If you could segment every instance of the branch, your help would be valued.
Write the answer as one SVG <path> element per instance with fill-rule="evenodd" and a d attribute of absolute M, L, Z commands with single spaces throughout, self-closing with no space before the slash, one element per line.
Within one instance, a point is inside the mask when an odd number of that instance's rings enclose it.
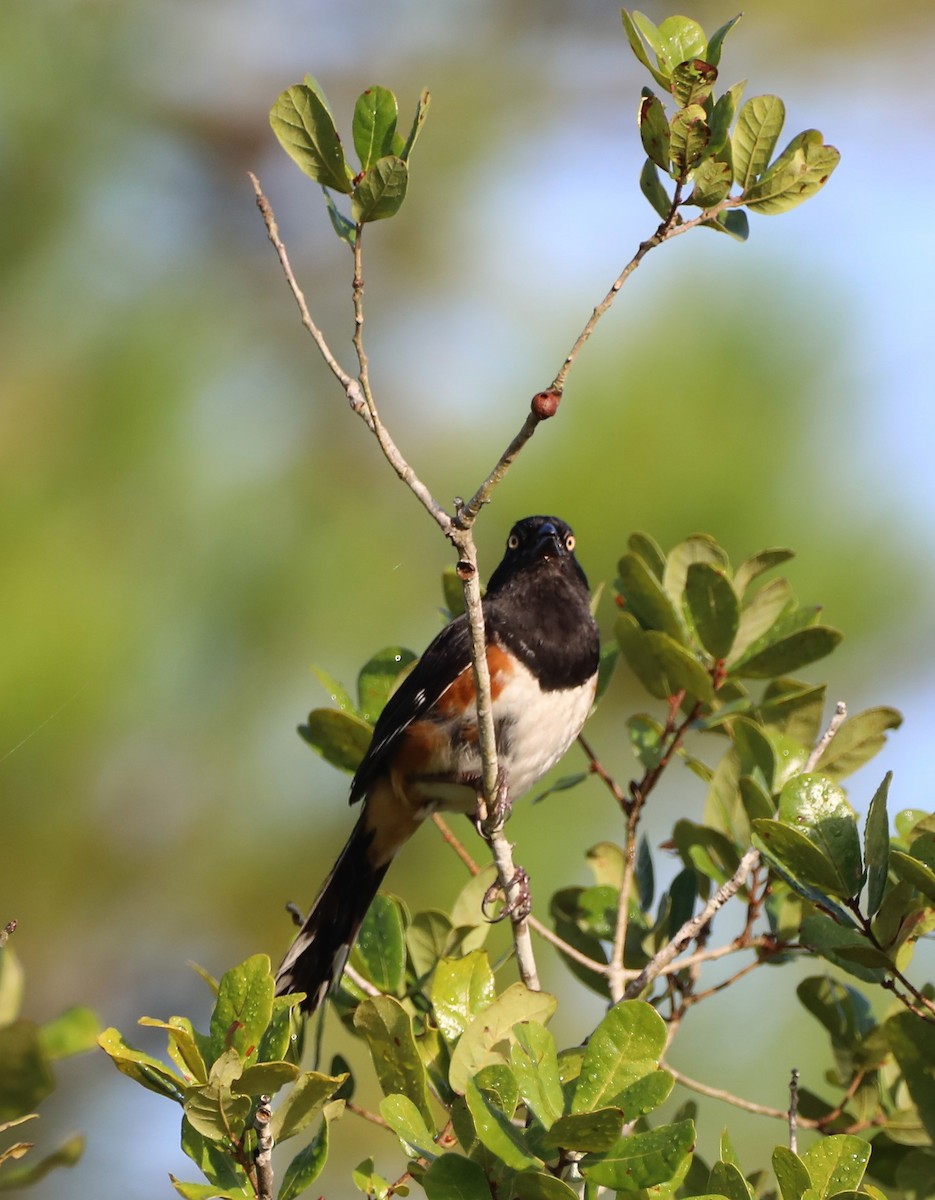
<path fill-rule="evenodd" d="M 273 1139 L 270 1129 L 271 1112 L 269 1095 L 262 1095 L 254 1119 L 257 1137 L 257 1143 L 254 1159 L 256 1175 L 256 1188 L 257 1200 L 273 1200 L 273 1178 L 272 1157 Z"/>
<path fill-rule="evenodd" d="M 787 1111 L 753 1102 L 737 1096 L 725 1090 L 716 1088 L 686 1076 L 673 1067 L 670 1063 L 665 1062 L 661 1064 L 674 1078 L 679 1084 L 691 1090 L 714 1099 L 720 1100 L 733 1106 L 755 1114 L 787 1121 L 789 1115 Z M 800 1118 L 800 1124 L 812 1128 L 817 1127 L 813 1121 Z"/>
<path fill-rule="evenodd" d="M 821 757 L 833 739 L 846 718 L 847 714 L 847 708 L 844 701 L 837 701 L 834 714 L 833 714 L 826 729 L 812 750 L 803 768 L 803 773 L 810 773 L 814 771 Z"/>

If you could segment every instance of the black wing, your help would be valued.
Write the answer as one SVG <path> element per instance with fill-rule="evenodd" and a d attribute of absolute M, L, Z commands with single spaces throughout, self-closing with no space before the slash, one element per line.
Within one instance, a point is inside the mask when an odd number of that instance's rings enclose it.
<path fill-rule="evenodd" d="M 462 614 L 443 628 L 389 699 L 377 720 L 369 747 L 354 776 L 350 791 L 350 803 L 354 803 L 363 797 L 391 754 L 398 740 L 407 727 L 433 706 L 443 693 L 470 664 L 470 635 L 466 616 Z"/>

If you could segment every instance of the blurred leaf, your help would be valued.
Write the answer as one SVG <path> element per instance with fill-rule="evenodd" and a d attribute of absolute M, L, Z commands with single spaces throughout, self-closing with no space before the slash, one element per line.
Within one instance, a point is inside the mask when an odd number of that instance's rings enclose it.
<path fill-rule="evenodd" d="M 657 580 L 662 581 L 665 569 L 665 557 L 657 542 L 650 535 L 640 532 L 633 532 L 628 539 L 628 549 L 642 560 Z"/>
<path fill-rule="evenodd" d="M 298 1062 L 296 1051 L 301 1052 L 301 1036 L 292 1037 L 295 1031 L 294 1026 L 300 1019 L 295 1012 L 295 1005 L 285 996 L 274 996 L 271 1020 L 260 1043 L 258 1058 L 260 1062 L 288 1060 Z M 185 1019 L 175 1018 L 180 1021 Z"/>
<path fill-rule="evenodd" d="M 438 965 L 432 982 L 432 1003 L 438 1027 L 447 1040 L 452 1042 L 459 1038 L 474 1017 L 488 1007 L 495 999 L 495 983 L 486 953 L 478 950 L 459 958 L 443 959 Z"/>
<path fill-rule="evenodd" d="M 225 973 L 220 980 L 217 998 L 210 1024 L 211 1048 L 215 1059 L 220 1056 L 229 1048 L 235 1050 L 244 1064 L 256 1059 L 260 1042 L 271 1019 L 274 984 L 269 956 L 258 953 Z M 209 1060 L 206 1064 L 210 1068 L 212 1064 Z"/>
<path fill-rule="evenodd" d="M 103 1031 L 98 1039 L 98 1043 L 111 1058 L 118 1070 L 148 1089 L 182 1104 L 184 1082 L 157 1059 L 128 1045 L 116 1029 L 110 1028 Z M 0 1030 L 0 1047 L 3 1051 L 4 1059 L 10 1052 L 10 1048 L 3 1045 L 8 1030 Z M 0 1107 L 0 1120 L 6 1115 Z M 35 1101 L 28 1106 L 35 1107 Z M 47 1090 L 51 1090 L 51 1080 Z"/>
<path fill-rule="evenodd" d="M 696 104 L 703 105 L 710 95 L 718 74 L 715 66 L 699 57 L 679 63 L 672 72 L 672 92 L 681 108 Z"/>
<path fill-rule="evenodd" d="M 738 753 L 740 769 L 744 774 L 760 778 L 767 791 L 772 789 L 776 765 L 773 747 L 763 728 L 749 718 L 739 717 L 730 722 L 729 728 L 730 734 Z"/>
<path fill-rule="evenodd" d="M 599 703 L 608 687 L 618 664 L 620 653 L 619 647 L 613 643 L 606 643 L 601 646 L 598 673 L 598 678 L 595 693 L 594 702 L 595 706 Z"/>
<path fill-rule="evenodd" d="M 828 1033 L 835 1049 L 843 1048 L 853 1053 L 859 1043 L 875 1026 L 872 1010 L 866 998 L 855 989 L 825 975 L 808 977 L 800 982 L 796 990 L 799 1001 L 808 1012 L 818 1020 Z"/>
<path fill-rule="evenodd" d="M 325 689 L 334 705 L 341 711 L 356 714 L 357 710 L 352 698 L 344 686 L 332 675 L 320 667 L 312 665 L 311 669 L 313 673 Z"/>
<path fill-rule="evenodd" d="M 505 1117 L 512 1120 L 519 1102 L 520 1096 L 518 1083 L 510 1065 L 506 1062 L 492 1063 L 478 1071 L 474 1078 L 475 1085 Z"/>
<path fill-rule="evenodd" d="M 709 121 L 711 132 L 711 140 L 709 144 L 709 153 L 713 159 L 723 161 L 729 172 L 729 186 L 733 181 L 733 166 L 729 137 L 737 106 L 739 105 L 746 85 L 744 81 L 730 87 L 718 99 L 711 110 Z M 738 585 L 738 591 L 742 594 L 742 590 Z"/>
<path fill-rule="evenodd" d="M 579 1193 L 566 1182 L 554 1175 L 545 1172 L 525 1171 L 514 1175 L 511 1186 L 517 1200 L 579 1200 Z"/>
<path fill-rule="evenodd" d="M 794 550 L 779 547 L 766 549 L 747 558 L 738 568 L 735 574 L 734 583 L 737 592 L 742 599 L 746 599 L 746 593 L 751 584 L 764 573 L 794 557 Z"/>
<path fill-rule="evenodd" d="M 0 1091 L 0 1121 L 10 1121 L 30 1113 L 54 1089 L 54 1079 L 42 1048 L 39 1029 L 31 1022 L 20 1020 L 0 1029 L 0 1061 L 3 1073 Z"/>
<path fill-rule="evenodd" d="M 889 865 L 898 877 L 913 886 L 930 902 L 935 904 L 935 871 L 923 862 L 911 855 L 892 848 L 889 855 Z"/>
<path fill-rule="evenodd" d="M 356 241 L 357 231 L 355 224 L 342 213 L 335 202 L 333 197 L 327 189 L 323 188 L 324 197 L 332 227 L 339 238 L 352 247 Z"/>
<path fill-rule="evenodd" d="M 685 1120 L 622 1138 L 609 1150 L 601 1155 L 587 1155 L 582 1159 L 580 1169 L 587 1180 L 592 1184 L 631 1192 L 665 1183 L 674 1177 L 685 1159 L 693 1150 L 695 1135 L 693 1122 Z"/>
<path fill-rule="evenodd" d="M 686 632 L 684 624 L 676 609 L 675 604 L 641 557 L 631 552 L 623 556 L 618 563 L 618 588 L 627 610 L 635 616 L 643 628 L 659 630 L 668 634 L 678 642 L 686 642 Z"/>
<path fill-rule="evenodd" d="M 301 170 L 317 182 L 336 191 L 347 194 L 351 192 L 350 175 L 345 161 L 342 147 L 330 114 L 319 93 L 307 84 L 291 86 L 279 96 L 270 113 L 270 123 L 281 145 Z"/>
<path fill-rule="evenodd" d="M 820 733 L 826 693 L 826 685 L 815 686 L 801 683 L 791 678 L 780 677 L 771 681 L 764 690 L 763 697 L 758 707 L 759 718 L 768 728 L 782 732 L 804 747 L 812 747 L 816 742 Z"/>
<path fill-rule="evenodd" d="M 635 879 L 637 884 L 640 908 L 645 912 L 651 908 L 653 902 L 655 886 L 653 861 L 646 835 L 642 834 L 638 840 L 635 873 Z"/>
<path fill-rule="evenodd" d="M 563 1095 L 559 1073 L 555 1041 L 550 1032 L 539 1023 L 530 1021 L 515 1025 L 513 1031 L 516 1040 L 510 1051 L 510 1062 L 523 1101 L 542 1126 L 548 1130 L 563 1111 Z"/>
<path fill-rule="evenodd" d="M 673 827 L 673 840 L 686 867 L 693 867 L 704 876 L 721 884 L 733 875 L 739 865 L 740 857 L 737 847 L 725 833 L 718 829 L 681 819 Z"/>
<path fill-rule="evenodd" d="M 406 959 L 403 918 L 400 903 L 386 894 L 377 894 L 367 911 L 352 951 L 352 957 L 356 968 L 382 992 L 397 995 L 403 991 L 405 977 Z"/>
<path fill-rule="evenodd" d="M 663 577 L 664 587 L 674 605 L 681 605 L 690 565 L 696 562 L 705 562 L 717 567 L 724 568 L 728 567 L 728 558 L 724 551 L 712 537 L 706 534 L 694 534 L 677 544 L 668 554 Z"/>
<path fill-rule="evenodd" d="M 695 872 L 687 867 L 677 874 L 670 885 L 669 891 L 668 938 L 674 938 L 686 921 L 690 920 L 694 910 L 694 904 L 697 896 Z"/>
<path fill-rule="evenodd" d="M 601 842 L 590 848 L 586 855 L 589 866 L 595 877 L 595 882 L 601 886 L 608 886 L 618 893 L 622 883 L 625 866 L 625 856 L 620 847 L 611 842 Z M 641 845 L 645 846 L 645 838 L 641 838 Z"/>
<path fill-rule="evenodd" d="M 864 854 L 867 871 L 867 894 L 866 915 L 872 918 L 879 910 L 883 902 L 888 878 L 889 862 L 889 825 L 886 805 L 889 786 L 892 778 L 892 772 L 888 772 L 876 792 L 869 807 L 864 834 Z"/>
<path fill-rule="evenodd" d="M 10 1024 L 18 1017 L 21 1008 L 24 982 L 24 972 L 19 959 L 12 947 L 7 943 L 0 954 L 0 1027 Z"/>
<path fill-rule="evenodd" d="M 40 1181 L 52 1170 L 61 1167 L 72 1167 L 80 1160 L 85 1147 L 85 1138 L 80 1135 L 73 1135 L 68 1138 L 53 1152 L 37 1160 L 31 1158 L 29 1162 L 10 1167 L 5 1167 L 0 1177 L 0 1191 L 13 1191 L 29 1187 Z"/>
<path fill-rule="evenodd" d="M 795 597 L 789 584 L 785 579 L 776 579 L 768 583 L 751 596 L 744 599 L 737 635 L 729 662 L 738 660 L 770 630 L 782 614 L 790 610 L 795 604 Z"/>
<path fill-rule="evenodd" d="M 679 109 L 673 116 L 670 126 L 670 156 L 675 176 L 683 180 L 702 159 L 711 137 L 711 133 L 704 109 L 699 104 L 694 104 Z"/>
<path fill-rule="evenodd" d="M 935 1026 L 912 1013 L 903 1010 L 885 1021 L 884 1028 L 910 1094 L 918 1109 L 929 1138 L 935 1140 Z"/>
<path fill-rule="evenodd" d="M 395 95 L 387 89 L 379 86 L 373 86 L 362 93 L 356 103 L 353 117 L 352 134 L 355 148 L 363 171 L 367 170 L 380 158 L 392 154 L 398 114 L 398 108 Z"/>
<path fill-rule="evenodd" d="M 815 951 L 850 974 L 870 983 L 879 983 L 887 973 L 885 969 L 878 967 L 869 967 L 839 954 L 842 949 L 861 950 L 870 945 L 856 929 L 843 927 L 825 915 L 816 913 L 806 917 L 801 924 L 800 942 Z"/>
<path fill-rule="evenodd" d="M 704 57 L 715 66 L 719 65 L 723 42 L 726 37 L 744 14 L 740 13 L 718 28 L 712 36 L 705 52 Z"/>
<path fill-rule="evenodd" d="M 181 1136 L 181 1149 L 199 1168 L 211 1183 L 218 1186 L 222 1195 L 226 1192 L 239 1196 L 244 1188 L 249 1186 L 244 1172 L 234 1161 L 226 1149 L 213 1140 L 204 1136 L 183 1116 Z"/>
<path fill-rule="evenodd" d="M 232 1085 L 232 1089 L 235 1093 L 250 1096 L 255 1098 L 265 1095 L 273 1096 L 284 1087 L 297 1081 L 301 1073 L 297 1065 L 282 1060 L 281 1062 L 263 1062 L 246 1067 L 241 1075 Z"/>
<path fill-rule="evenodd" d="M 423 1115 L 407 1096 L 397 1094 L 384 1097 L 379 1106 L 380 1114 L 402 1142 L 405 1154 L 410 1158 L 421 1157 L 427 1158 L 430 1162 L 437 1157 L 437 1148 L 434 1143 L 433 1136 L 425 1122 Z"/>
<path fill-rule="evenodd" d="M 364 998 L 354 1013 L 354 1026 L 366 1038 L 379 1082 L 384 1095 L 402 1094 L 408 1097 L 422 1114 L 427 1124 L 431 1125 L 433 1120 L 428 1100 L 425 1068 L 416 1046 L 411 1018 L 397 999 L 387 996 Z"/>
<path fill-rule="evenodd" d="M 690 564 L 686 576 L 685 599 L 693 620 L 696 632 L 703 646 L 716 659 L 724 659 L 730 650 L 739 625 L 740 606 L 732 585 L 724 571 L 708 562 L 695 562 Z"/>
<path fill-rule="evenodd" d="M 545 1024 L 553 1014 L 557 1005 L 556 997 L 544 992 L 534 992 L 520 983 L 514 983 L 469 1022 L 452 1053 L 449 1081 L 453 1091 L 464 1094 L 466 1084 L 479 1070 L 493 1062 L 506 1062 L 510 1046 L 515 1039 L 512 1028 L 522 1021 L 534 1021 Z"/>
<path fill-rule="evenodd" d="M 852 773 L 875 755 L 885 744 L 887 731 L 900 728 L 903 718 L 899 711 L 891 707 L 879 706 L 861 712 L 845 720 L 818 760 L 815 770 L 836 779 L 841 779 Z"/>
<path fill-rule="evenodd" d="M 638 115 L 638 126 L 643 147 L 648 157 L 658 167 L 667 172 L 669 167 L 669 145 L 670 139 L 668 122 L 662 102 L 648 89 L 644 87 Z"/>
<path fill-rule="evenodd" d="M 479 1164 L 459 1154 L 447 1152 L 432 1162 L 421 1182 L 428 1200 L 492 1200 L 492 1195 L 484 1172 Z"/>
<path fill-rule="evenodd" d="M 871 1152 L 870 1146 L 864 1138 L 843 1134 L 837 1134 L 819 1140 L 811 1145 L 804 1153 L 802 1158 L 814 1187 L 820 1198 L 831 1197 L 847 1189 L 856 1189 L 860 1186 Z"/>
<path fill-rule="evenodd" d="M 42 1050 L 49 1060 L 58 1060 L 91 1050 L 96 1046 L 101 1027 L 95 1014 L 91 1009 L 81 1006 L 74 1006 L 41 1026 L 39 1030 L 39 1039 Z"/>
<path fill-rule="evenodd" d="M 536 805 L 551 795 L 573 789 L 589 779 L 591 775 L 591 771 L 581 771 L 567 776 L 563 776 L 554 781 L 551 785 L 533 797 L 532 803 Z"/>
<path fill-rule="evenodd" d="M 641 37 L 641 31 L 652 50 L 661 45 L 655 25 L 641 13 L 635 12 L 631 15 L 626 9 L 622 9 L 622 20 L 630 46 L 640 63 L 650 72 L 657 83 L 668 90 L 669 84 L 668 77 L 650 60 Z"/>
<path fill-rule="evenodd" d="M 430 94 L 427 89 L 423 89 L 418 100 L 416 111 L 410 131 L 403 146 L 394 145 L 394 150 L 404 162 L 408 162 L 416 141 L 426 120 L 430 102 Z"/>
<path fill-rule="evenodd" d="M 377 651 L 360 670 L 357 682 L 360 715 L 367 721 L 374 724 L 382 711 L 400 676 L 409 664 L 414 662 L 417 656 L 411 651 L 403 647 L 391 646 Z"/>
<path fill-rule="evenodd" d="M 610 1009 L 589 1039 L 571 1108 L 572 1113 L 589 1112 L 599 1108 L 613 1107 L 618 1096 L 639 1079 L 655 1071 L 665 1048 L 666 1040 L 665 1023 L 652 1006 L 642 1001 L 623 1001 Z"/>
<path fill-rule="evenodd" d="M 326 1115 L 315 1137 L 296 1154 L 284 1171 L 277 1200 L 293 1200 L 312 1184 L 321 1172 L 327 1160 L 329 1145 L 329 1121 Z"/>
<path fill-rule="evenodd" d="M 643 686 L 650 694 L 659 699 L 665 699 L 669 694 L 669 684 L 665 674 L 652 649 L 648 639 L 649 634 L 642 630 L 633 614 L 624 612 L 619 615 L 615 624 L 615 634 L 621 647 L 622 652 L 630 668 Z"/>
<path fill-rule="evenodd" d="M 780 638 L 755 654 L 743 657 L 731 665 L 730 672 L 744 678 L 764 679 L 791 673 L 810 663 L 831 653 L 844 636 L 837 630 L 827 626 L 813 625 Z"/>
<path fill-rule="evenodd" d="M 805 834 L 833 866 L 838 877 L 840 890 L 831 893 L 843 898 L 856 897 L 862 885 L 862 865 L 856 817 L 842 789 L 818 773 L 797 775 L 784 786 L 780 795 L 778 818 Z"/>
<path fill-rule="evenodd" d="M 785 120 L 785 106 L 780 97 L 771 95 L 764 95 L 748 99 L 740 109 L 732 136 L 732 148 L 735 180 L 744 193 L 767 168 Z"/>
<path fill-rule="evenodd" d="M 356 224 L 362 224 L 392 217 L 400 208 L 405 198 L 408 185 L 408 167 L 406 161 L 396 156 L 387 156 L 377 160 L 355 187 L 352 194 L 352 217 Z"/>
<path fill-rule="evenodd" d="M 351 773 L 356 770 L 364 756 L 372 738 L 373 728 L 367 721 L 350 713 L 332 709 L 316 709 L 310 713 L 306 724 L 298 727 L 299 734 L 330 763 L 342 770 Z"/>
<path fill-rule="evenodd" d="M 641 171 L 639 182 L 640 190 L 663 221 L 669 218 L 672 205 L 672 200 L 661 183 L 656 166 L 647 157 Z"/>
<path fill-rule="evenodd" d="M 465 1081 L 464 1096 L 474 1124 L 478 1139 L 501 1161 L 511 1168 L 520 1171 L 544 1166 L 543 1161 L 528 1150 L 521 1130 L 517 1129 L 505 1115 L 491 1103 L 490 1099 L 479 1089 L 473 1078 L 469 1077 Z"/>
<path fill-rule="evenodd" d="M 703 223 L 704 227 L 714 229 L 719 232 L 725 233 L 737 240 L 743 242 L 747 240 L 749 235 L 748 220 L 745 212 L 739 209 L 731 209 L 720 213 L 714 218 Z"/>
<path fill-rule="evenodd" d="M 442 573 L 442 588 L 445 606 L 451 619 L 456 617 L 465 611 L 465 603 L 463 587 L 454 566 L 447 566 Z"/>

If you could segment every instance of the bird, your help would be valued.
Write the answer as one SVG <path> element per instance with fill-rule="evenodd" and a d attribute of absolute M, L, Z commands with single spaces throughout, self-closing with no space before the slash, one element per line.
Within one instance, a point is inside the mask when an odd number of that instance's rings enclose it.
<path fill-rule="evenodd" d="M 389 698 L 374 726 L 372 738 L 350 786 L 349 804 L 363 802 L 360 816 L 276 974 L 276 994 L 306 993 L 301 1009 L 312 1014 L 340 978 L 359 929 L 395 854 L 430 814 L 440 810 L 475 814 L 482 782 L 470 633 L 466 613 L 445 625 Z M 513 803 L 556 764 L 580 732 L 594 701 L 600 654 L 599 630 L 592 614 L 588 581 L 575 555 L 575 536 L 570 526 L 554 515 L 520 519 L 509 532 L 503 559 L 491 575 L 482 604 L 501 792 Z"/>

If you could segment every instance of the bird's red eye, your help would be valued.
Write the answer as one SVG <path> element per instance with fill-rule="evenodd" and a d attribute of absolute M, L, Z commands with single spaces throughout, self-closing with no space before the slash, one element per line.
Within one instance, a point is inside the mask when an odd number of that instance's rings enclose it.
<path fill-rule="evenodd" d="M 565 539 L 565 546 L 567 551 L 571 552 L 575 549 L 576 541 L 574 534 L 568 534 Z"/>
<path fill-rule="evenodd" d="M 520 544 L 520 539 L 518 535 L 513 532 L 509 537 L 507 543 L 508 550 L 517 550 Z"/>

